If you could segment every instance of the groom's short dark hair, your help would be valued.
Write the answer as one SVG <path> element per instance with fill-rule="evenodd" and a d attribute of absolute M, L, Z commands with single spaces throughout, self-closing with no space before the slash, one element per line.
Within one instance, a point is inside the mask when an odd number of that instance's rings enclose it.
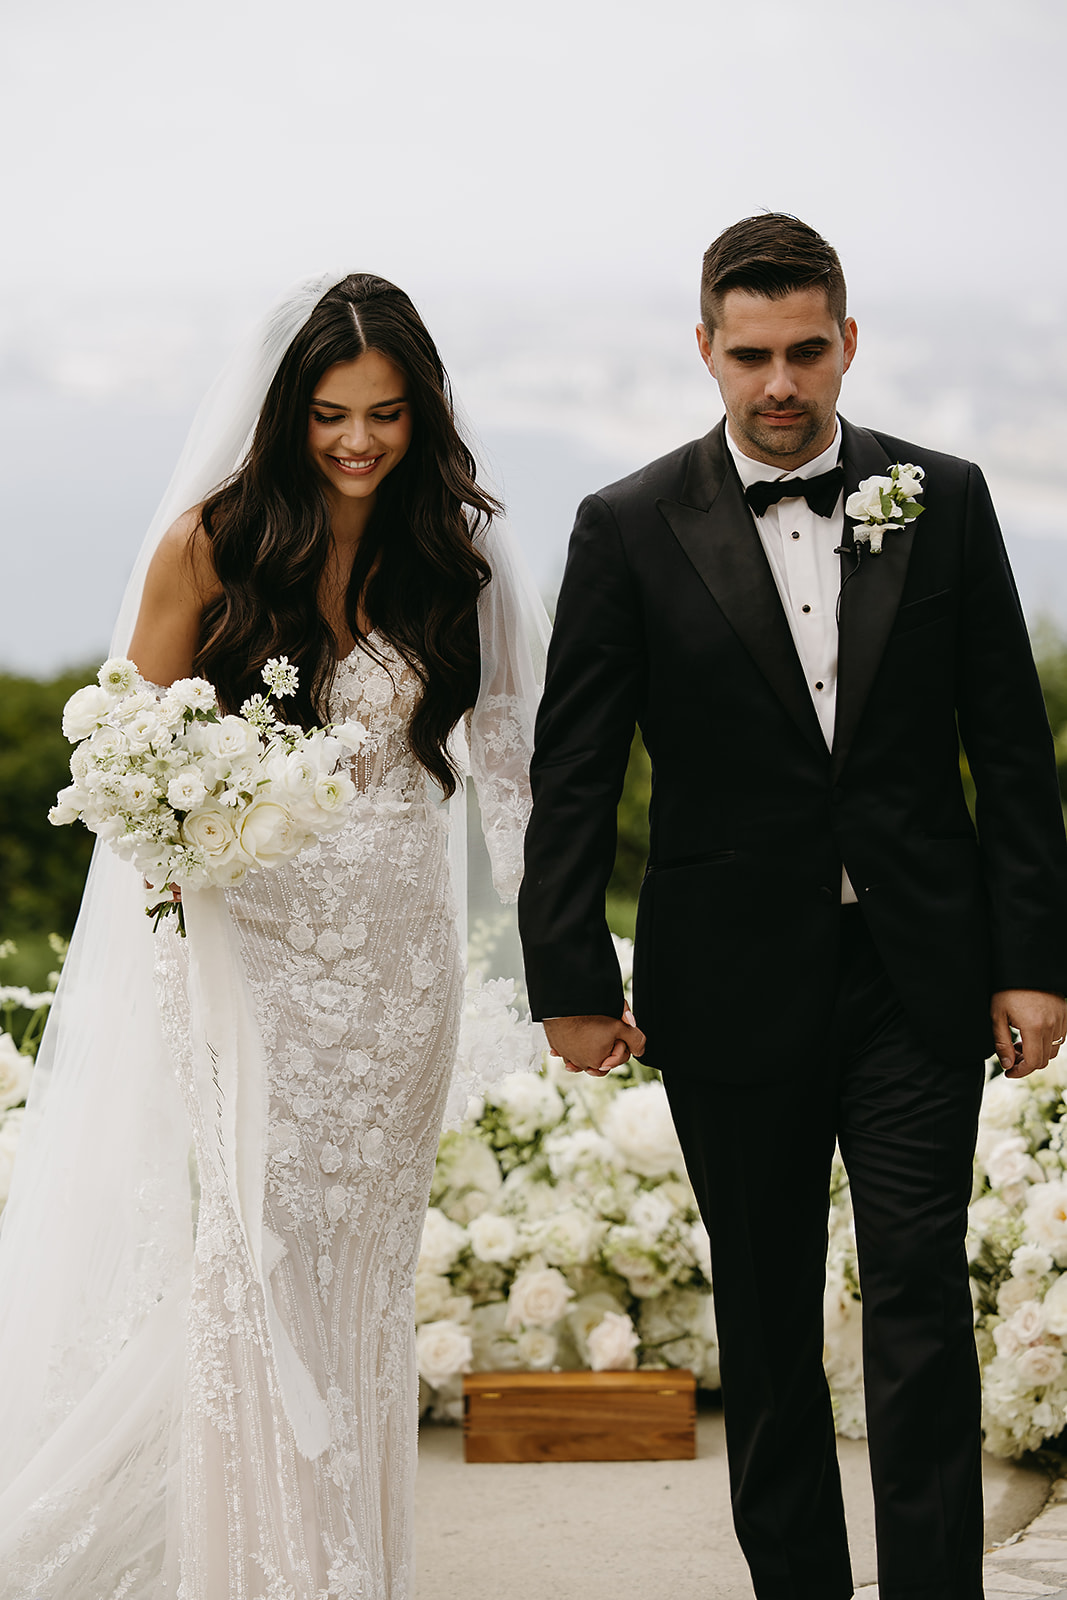
<path fill-rule="evenodd" d="M 825 291 L 830 312 L 842 327 L 846 317 L 846 284 L 839 259 L 833 247 L 808 225 L 789 214 L 765 213 L 740 220 L 721 233 L 704 254 L 701 287 L 701 314 L 709 338 L 721 313 L 723 297 L 733 288 L 778 299 L 797 289 L 820 287 Z"/>

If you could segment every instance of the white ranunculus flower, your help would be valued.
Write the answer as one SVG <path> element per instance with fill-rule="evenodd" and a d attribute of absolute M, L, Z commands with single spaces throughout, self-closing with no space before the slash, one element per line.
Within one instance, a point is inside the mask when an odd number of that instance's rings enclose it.
<path fill-rule="evenodd" d="M 1034 1344 L 1020 1351 L 1016 1359 L 1016 1364 L 1023 1381 L 1030 1387 L 1043 1387 L 1053 1382 L 1059 1377 L 1064 1365 L 1064 1354 L 1062 1350 L 1043 1344 Z"/>
<path fill-rule="evenodd" d="M 555 1324 L 566 1311 L 574 1293 L 560 1271 L 550 1267 L 525 1271 L 517 1276 L 512 1285 L 507 1304 L 506 1326 L 512 1333 L 529 1326 L 548 1328 Z"/>
<path fill-rule="evenodd" d="M 652 1178 L 684 1173 L 684 1163 L 662 1082 L 639 1085 L 616 1094 L 603 1118 L 602 1131 L 621 1153 L 630 1167 L 642 1176 Z"/>
<path fill-rule="evenodd" d="M 525 1328 L 516 1341 L 517 1352 L 524 1368 L 532 1370 L 549 1370 L 554 1364 L 558 1351 L 558 1341 L 553 1334 L 543 1328 Z"/>
<path fill-rule="evenodd" d="M 319 812 L 328 817 L 340 816 L 350 804 L 357 792 L 352 780 L 341 774 L 332 774 L 319 777 L 315 783 L 313 792 L 315 804 Z"/>
<path fill-rule="evenodd" d="M 469 1333 L 451 1319 L 423 1323 L 416 1333 L 416 1357 L 419 1374 L 433 1387 L 437 1388 L 458 1374 L 469 1369 L 472 1358 L 472 1341 Z"/>
<path fill-rule="evenodd" d="M 519 1071 L 509 1074 L 488 1091 L 488 1098 L 504 1112 L 517 1139 L 524 1141 L 531 1138 L 538 1132 L 556 1125 L 564 1114 L 564 1102 L 556 1089 L 543 1078 L 532 1073 Z"/>
<path fill-rule="evenodd" d="M 891 492 L 894 486 L 891 478 L 887 476 L 874 476 L 863 481 L 856 491 L 846 499 L 845 512 L 847 516 L 858 521 L 879 521 L 883 519 L 881 492 Z"/>
<path fill-rule="evenodd" d="M 199 852 L 211 866 L 229 861 L 239 848 L 233 820 L 229 812 L 221 807 L 209 806 L 191 813 L 181 824 L 181 837 L 184 842 Z"/>
<path fill-rule="evenodd" d="M 1049 1289 L 1043 1302 L 1043 1309 L 1046 1331 L 1056 1337 L 1062 1338 L 1067 1337 L 1067 1274 L 1058 1277 Z"/>
<path fill-rule="evenodd" d="M 1028 1242 L 1035 1243 L 1048 1251 L 1059 1266 L 1067 1265 L 1067 1182 L 1060 1180 L 1032 1186 L 1027 1195 L 1024 1214 L 1024 1229 Z"/>
<path fill-rule="evenodd" d="M 167 802 L 174 810 L 187 812 L 200 805 L 206 797 L 207 790 L 202 773 L 196 765 L 189 765 L 180 769 L 169 781 L 167 787 Z"/>
<path fill-rule="evenodd" d="M 134 663 L 125 658 L 114 657 L 104 662 L 97 673 L 98 684 L 111 695 L 117 698 L 135 691 L 142 682 L 140 675 Z"/>
<path fill-rule="evenodd" d="M 251 861 L 269 867 L 284 862 L 296 854 L 303 836 L 296 828 L 292 816 L 286 808 L 272 801 L 253 801 L 238 822 L 237 837 L 239 847 Z"/>
<path fill-rule="evenodd" d="M 0 1111 L 6 1111 L 22 1102 L 26 1097 L 33 1068 L 32 1057 L 20 1053 L 12 1035 L 6 1031 L 0 1034 Z"/>
<path fill-rule="evenodd" d="M 112 698 L 105 689 L 97 685 L 87 685 L 70 697 L 63 710 L 62 732 L 71 744 L 91 735 L 113 706 Z"/>
<path fill-rule="evenodd" d="M 593 1371 L 614 1370 L 633 1370 L 637 1363 L 636 1351 L 640 1342 L 629 1315 L 608 1312 L 588 1334 L 587 1339 L 590 1355 L 590 1365 Z"/>
<path fill-rule="evenodd" d="M 445 1274 L 450 1270 L 458 1256 L 468 1242 L 468 1231 L 452 1221 L 437 1207 L 430 1207 L 424 1223 L 419 1260 L 419 1270 Z"/>
<path fill-rule="evenodd" d="M 511 1219 L 489 1211 L 473 1218 L 468 1227 L 471 1249 L 476 1258 L 487 1263 L 503 1263 L 513 1259 L 518 1249 L 518 1232 Z"/>
<path fill-rule="evenodd" d="M 96 765 L 118 762 L 128 754 L 128 745 L 126 734 L 108 724 L 96 729 L 89 738 L 84 748 L 84 756 L 89 763 Z M 111 782 L 113 775 L 109 773 L 102 781 Z"/>
<path fill-rule="evenodd" d="M 169 687 L 164 698 L 166 704 L 175 709 L 183 711 L 209 711 L 215 708 L 216 702 L 215 690 L 206 680 L 199 678 L 187 678 L 177 680 Z"/>

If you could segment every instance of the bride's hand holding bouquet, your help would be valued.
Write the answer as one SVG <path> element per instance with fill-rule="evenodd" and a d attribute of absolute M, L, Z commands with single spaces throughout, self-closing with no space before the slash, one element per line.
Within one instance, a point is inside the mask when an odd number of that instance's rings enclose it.
<path fill-rule="evenodd" d="M 162 917 L 173 911 L 184 934 L 184 913 L 175 889 L 232 886 L 252 871 L 279 865 L 343 823 L 356 793 L 353 781 L 336 767 L 364 744 L 367 730 L 358 722 L 306 730 L 282 722 L 268 697 L 259 694 L 245 701 L 239 715 L 220 715 L 213 686 L 201 678 L 181 678 L 160 694 L 144 681 L 131 661 L 115 657 L 102 665 L 96 682 L 77 691 L 64 708 L 63 732 L 76 747 L 71 758 L 72 784 L 61 791 L 48 817 L 55 826 L 81 821 L 142 872 L 155 901 L 146 909 L 157 927 Z M 280 697 L 294 693 L 298 672 L 284 656 L 267 662 L 262 675 L 267 688 Z"/>

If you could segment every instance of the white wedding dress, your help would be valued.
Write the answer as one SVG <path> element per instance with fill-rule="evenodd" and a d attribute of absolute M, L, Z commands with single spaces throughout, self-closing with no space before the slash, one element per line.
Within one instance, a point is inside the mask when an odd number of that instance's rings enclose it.
<path fill-rule="evenodd" d="M 229 1194 L 210 1146 L 216 1134 L 210 1109 L 200 1104 L 189 1036 L 182 941 L 172 931 L 161 940 L 158 966 L 163 1020 L 192 1122 L 201 1184 L 181 1407 L 181 1598 L 187 1600 L 405 1600 L 410 1593 L 417 1414 L 413 1300 L 415 1267 L 459 1023 L 462 977 L 447 853 L 447 813 L 407 744 L 406 733 L 420 685 L 415 674 L 381 639 L 370 641 L 382 661 L 357 648 L 339 667 L 330 708 L 331 720 L 358 719 L 370 733 L 353 766 L 359 797 L 347 824 L 278 870 L 251 876 L 227 894 L 267 1056 L 269 1099 L 264 1221 L 270 1245 L 274 1299 L 293 1345 L 328 1406 L 332 1436 L 326 1451 L 310 1461 L 297 1450 L 275 1388 L 264 1310 Z"/>

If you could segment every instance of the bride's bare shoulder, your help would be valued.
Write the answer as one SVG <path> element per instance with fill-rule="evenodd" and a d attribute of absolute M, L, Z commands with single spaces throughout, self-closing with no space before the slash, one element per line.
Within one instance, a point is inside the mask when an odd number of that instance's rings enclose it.
<path fill-rule="evenodd" d="M 210 541 L 203 527 L 202 506 L 198 505 L 185 512 L 175 520 L 163 535 L 152 559 L 149 580 L 152 584 L 178 584 L 182 590 L 192 590 L 203 605 L 219 591 L 221 586 L 214 565 Z"/>

